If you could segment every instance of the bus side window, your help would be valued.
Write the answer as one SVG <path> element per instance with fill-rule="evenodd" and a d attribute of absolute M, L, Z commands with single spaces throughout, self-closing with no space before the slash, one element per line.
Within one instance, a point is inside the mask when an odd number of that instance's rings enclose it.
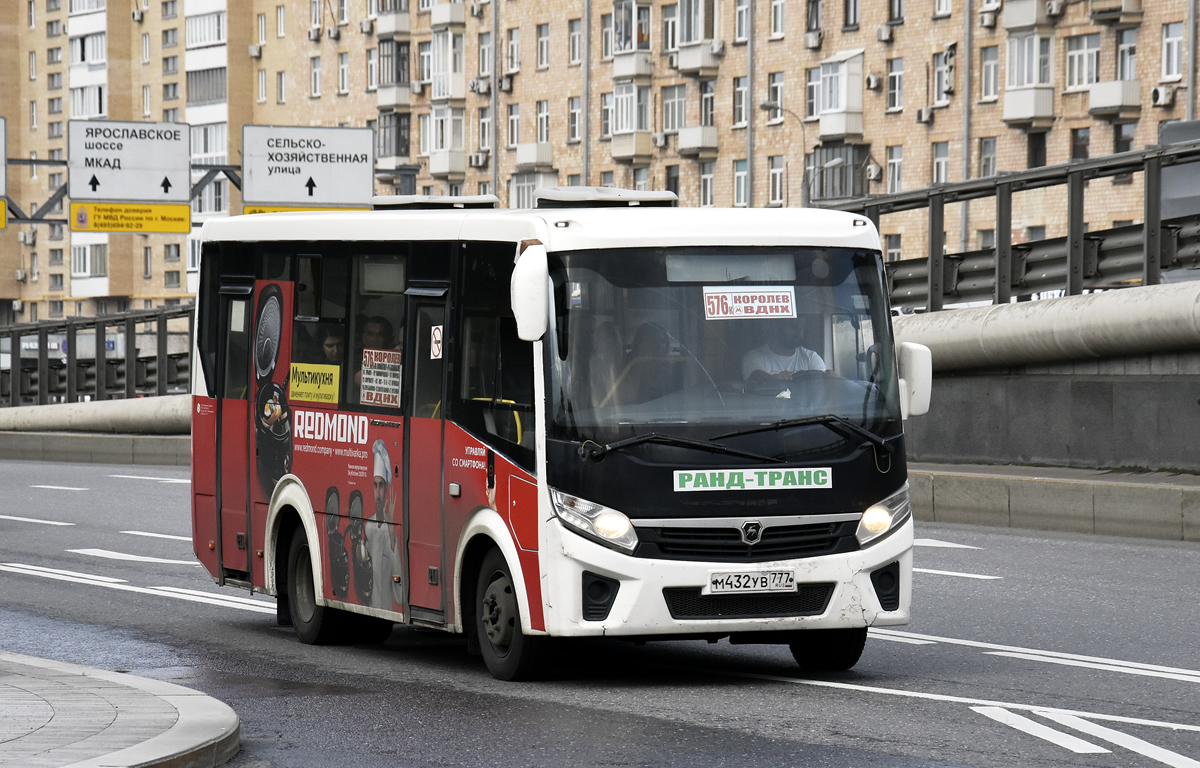
<path fill-rule="evenodd" d="M 224 389 L 220 396 L 229 399 L 246 399 L 249 361 L 249 323 L 248 312 L 249 302 L 244 299 L 233 299 L 228 302 L 228 315 Z"/>
<path fill-rule="evenodd" d="M 297 260 L 297 278 L 295 282 L 295 301 L 292 354 L 293 362 L 323 365 L 336 365 L 341 368 L 345 379 L 347 346 L 346 329 L 346 302 L 349 286 L 348 259 L 310 254 L 300 254 Z"/>
<path fill-rule="evenodd" d="M 404 292 L 407 286 L 405 273 L 407 244 L 399 244 L 382 253 L 358 253 L 354 255 L 356 275 L 351 309 L 350 362 L 349 374 L 351 378 L 348 403 L 398 409 L 402 403 L 400 357 L 403 352 L 405 333 L 406 299 Z"/>

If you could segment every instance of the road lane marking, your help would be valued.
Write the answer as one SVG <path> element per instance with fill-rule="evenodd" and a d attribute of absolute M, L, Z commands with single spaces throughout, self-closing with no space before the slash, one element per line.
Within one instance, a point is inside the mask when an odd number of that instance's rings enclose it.
<path fill-rule="evenodd" d="M 935 644 L 933 641 L 909 638 L 878 633 L 875 629 L 868 629 L 868 636 L 874 639 L 896 642 L 904 644 L 921 645 Z"/>
<path fill-rule="evenodd" d="M 200 565 L 195 560 L 181 560 L 160 558 L 116 552 L 102 549 L 90 548 L 88 549 L 70 549 L 65 551 L 72 553 L 117 560 L 165 564 Z"/>
<path fill-rule="evenodd" d="M 1124 733 L 1110 729 L 1069 714 L 1049 711 L 1037 711 L 1036 714 L 1100 739 L 1104 740 L 1175 768 L 1200 768 L 1200 762 L 1170 751 Z"/>
<path fill-rule="evenodd" d="M 126 583 L 126 580 L 103 576 L 72 571 L 25 564 L 13 563 L 4 563 L 3 565 L 15 568 L 42 573 L 50 573 L 87 579 L 109 583 Z"/>
<path fill-rule="evenodd" d="M 39 570 L 35 570 L 30 566 L 23 566 L 19 564 L 0 564 L 0 571 L 32 576 L 73 583 L 103 587 L 120 591 L 174 598 L 180 600 L 273 615 L 277 613 L 275 606 L 257 605 L 247 605 L 240 601 L 234 601 L 218 595 L 206 596 L 168 591 L 164 588 L 153 588 L 139 587 L 124 583 L 116 583 L 98 580 L 105 577 L 91 576 L 84 574 L 84 578 Z"/>
<path fill-rule="evenodd" d="M 1184 674 L 1144 669 L 1113 664 L 1107 664 L 1070 659 L 1056 658 L 1034 653 L 1022 653 L 998 651 L 989 651 L 984 654 L 1057 664 L 1068 666 L 1110 671 L 1187 682 L 1200 683 L 1200 673 Z"/>
<path fill-rule="evenodd" d="M 966 578 L 982 580 L 998 580 L 1003 577 L 958 572 L 917 568 L 913 567 L 913 572 Z"/>
<path fill-rule="evenodd" d="M 1200 725 L 1183 724 L 1076 710 L 1050 708 L 1042 706 L 906 690 L 822 680 L 817 680 L 744 672 L 718 672 L 726 675 L 816 687 L 886 695 L 932 701 L 963 704 L 970 706 L 991 706 L 1034 713 L 1045 716 L 1045 712 L 1120 723 L 1200 733 Z"/>
<path fill-rule="evenodd" d="M 129 530 L 125 530 L 120 533 L 140 536 L 192 542 L 192 538 L 187 536 L 182 536 L 149 532 Z"/>
<path fill-rule="evenodd" d="M 173 587 L 160 586 L 153 589 L 155 589 L 178 593 L 214 598 L 237 603 L 262 607 L 266 606 L 262 601 L 233 595 L 221 594 L 216 594 L 209 592 Z"/>
<path fill-rule="evenodd" d="M 1045 740 L 1078 754 L 1104 754 L 1112 751 L 1091 743 L 1072 735 L 1054 729 L 1031 719 L 999 707 L 973 706 L 972 710 L 993 720 L 1028 734 Z"/>
<path fill-rule="evenodd" d="M 0 519 L 23 522 L 35 523 L 39 524 L 57 526 L 74 526 L 76 523 L 54 521 L 7 515 L 0 515 Z"/>
<path fill-rule="evenodd" d="M 920 546 L 936 548 L 951 548 L 960 549 L 979 550 L 983 548 L 979 547 L 949 542 L 941 540 L 926 538 L 917 538 L 913 542 L 914 546 Z"/>
<path fill-rule="evenodd" d="M 77 491 L 85 491 L 90 490 L 87 488 L 50 485 L 32 485 L 29 487 L 33 488 L 54 490 Z"/>
<path fill-rule="evenodd" d="M 148 476 L 139 476 L 115 474 L 108 476 L 112 478 L 154 481 L 166 484 L 190 484 L 190 479 L 170 478 L 166 477 Z"/>
<path fill-rule="evenodd" d="M 1077 660 L 1124 667 L 1174 673 L 1185 675 L 1200 676 L 1200 671 L 1189 669 L 1171 667 L 1069 653 L 1003 645 L 985 642 L 899 631 L 879 628 L 870 631 L 882 634 L 928 640 L 935 642 L 1000 651 L 1034 654 L 1039 656 Z"/>

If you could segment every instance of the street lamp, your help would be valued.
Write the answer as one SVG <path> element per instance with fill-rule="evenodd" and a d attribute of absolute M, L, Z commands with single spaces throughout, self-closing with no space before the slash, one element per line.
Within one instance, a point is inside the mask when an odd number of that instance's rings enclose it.
<path fill-rule="evenodd" d="M 770 112 L 780 112 L 788 114 L 797 119 L 802 133 L 802 174 L 801 207 L 810 207 L 810 193 L 808 181 L 808 166 L 803 156 L 807 151 L 807 143 L 804 119 L 791 110 L 784 107 L 780 102 L 773 100 L 765 100 L 759 103 L 759 109 Z"/>

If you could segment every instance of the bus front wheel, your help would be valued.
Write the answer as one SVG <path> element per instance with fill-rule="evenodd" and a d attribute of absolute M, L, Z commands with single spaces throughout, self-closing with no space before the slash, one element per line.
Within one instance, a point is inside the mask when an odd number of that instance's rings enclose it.
<path fill-rule="evenodd" d="M 337 611 L 317 605 L 311 551 L 303 530 L 299 530 L 292 536 L 288 559 L 288 605 L 293 628 L 298 638 L 305 644 L 328 644 L 338 639 Z"/>
<path fill-rule="evenodd" d="M 476 625 L 480 648 L 488 670 L 497 679 L 515 681 L 533 679 L 540 671 L 544 653 L 545 638 L 525 635 L 522 630 L 519 606 L 510 569 L 500 551 L 493 548 L 484 558 L 480 571 L 475 595 Z"/>
<path fill-rule="evenodd" d="M 867 627 L 857 628 L 810 630 L 798 632 L 789 646 L 794 658 L 801 668 L 811 671 L 844 671 L 853 667 L 861 657 L 867 635 Z"/>

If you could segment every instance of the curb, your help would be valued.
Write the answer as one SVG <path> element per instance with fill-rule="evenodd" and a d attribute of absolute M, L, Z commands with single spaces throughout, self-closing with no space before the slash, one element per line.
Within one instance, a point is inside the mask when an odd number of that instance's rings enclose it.
<path fill-rule="evenodd" d="M 137 676 L 0 651 L 0 661 L 46 670 L 60 676 L 73 676 L 102 681 L 135 689 L 155 698 L 178 712 L 178 719 L 168 730 L 141 743 L 106 755 L 70 764 L 67 768 L 142 768 L 151 766 L 169 768 L 214 768 L 228 762 L 240 749 L 240 720 L 236 712 L 226 704 L 198 691 L 173 684 Z"/>
<path fill-rule="evenodd" d="M 156 435 L 104 434 L 73 432 L 24 432 L 0 431 L 0 460 L 23 460 L 110 464 L 189 466 L 191 461 L 191 435 Z"/>

